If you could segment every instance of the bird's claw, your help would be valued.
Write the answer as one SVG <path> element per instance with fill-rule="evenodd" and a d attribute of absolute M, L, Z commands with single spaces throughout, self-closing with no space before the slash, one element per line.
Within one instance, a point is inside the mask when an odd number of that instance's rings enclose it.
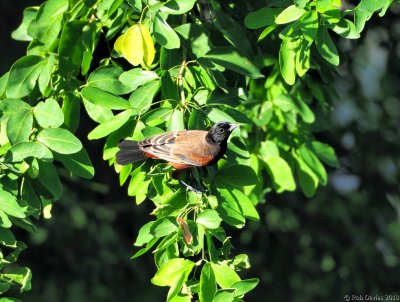
<path fill-rule="evenodd" d="M 207 192 L 207 190 L 202 188 L 196 188 L 186 183 L 182 180 L 179 181 L 189 190 L 194 192 L 198 194 L 202 194 Z"/>

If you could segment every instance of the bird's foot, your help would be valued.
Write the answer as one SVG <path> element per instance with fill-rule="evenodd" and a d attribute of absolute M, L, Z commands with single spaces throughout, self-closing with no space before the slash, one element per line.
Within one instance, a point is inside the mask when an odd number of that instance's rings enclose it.
<path fill-rule="evenodd" d="M 203 188 L 199 187 L 192 186 L 186 183 L 182 180 L 179 181 L 189 190 L 194 192 L 198 194 L 202 194 L 207 192 L 207 190 Z"/>

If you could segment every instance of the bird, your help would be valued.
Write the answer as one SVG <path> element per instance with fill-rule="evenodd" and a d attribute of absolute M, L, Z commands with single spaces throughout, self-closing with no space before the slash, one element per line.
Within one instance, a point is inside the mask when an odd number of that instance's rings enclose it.
<path fill-rule="evenodd" d="M 177 170 L 185 170 L 198 167 L 203 167 L 211 165 L 217 162 L 222 158 L 227 149 L 227 141 L 233 130 L 240 125 L 228 122 L 218 122 L 211 127 L 208 131 L 200 130 L 187 130 L 168 132 L 138 141 L 130 140 L 124 140 L 118 144 L 119 150 L 116 154 L 116 163 L 120 165 L 126 165 L 132 163 L 146 160 L 149 158 L 163 160 Z"/>

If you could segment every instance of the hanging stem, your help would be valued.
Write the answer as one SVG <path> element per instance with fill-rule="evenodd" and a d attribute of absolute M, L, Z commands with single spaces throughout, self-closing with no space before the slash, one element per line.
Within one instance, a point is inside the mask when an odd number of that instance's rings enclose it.
<path fill-rule="evenodd" d="M 179 71 L 177 79 L 180 92 L 180 97 L 182 105 L 182 107 L 185 107 L 186 101 L 185 93 L 183 85 L 183 77 L 184 71 L 186 67 L 186 60 L 183 60 Z"/>

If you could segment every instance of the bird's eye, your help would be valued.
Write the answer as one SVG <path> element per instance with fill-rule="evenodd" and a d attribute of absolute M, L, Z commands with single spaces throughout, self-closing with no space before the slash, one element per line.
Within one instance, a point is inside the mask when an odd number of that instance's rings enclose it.
<path fill-rule="evenodd" d="M 219 133 L 224 133 L 225 130 L 222 128 L 220 128 L 219 131 Z"/>

